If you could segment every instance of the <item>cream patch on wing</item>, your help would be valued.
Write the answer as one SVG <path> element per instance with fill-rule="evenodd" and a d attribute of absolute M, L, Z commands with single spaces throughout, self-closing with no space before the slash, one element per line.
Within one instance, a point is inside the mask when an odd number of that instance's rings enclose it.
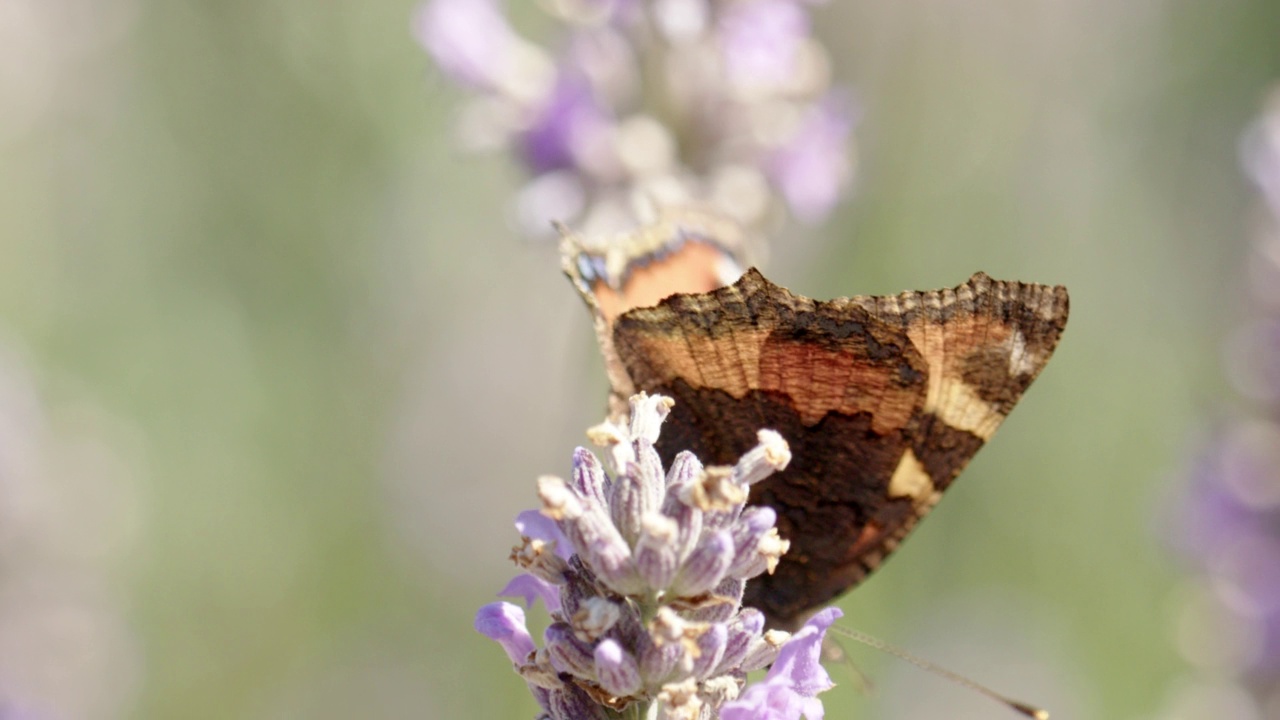
<path fill-rule="evenodd" d="M 941 383 L 937 397 L 930 397 L 926 402 L 925 411 L 932 413 L 952 428 L 968 432 L 985 441 L 989 440 L 1003 420 L 1005 416 L 1000 410 L 977 395 L 971 386 L 958 379 L 951 379 L 950 381 Z"/>
<path fill-rule="evenodd" d="M 892 498 L 911 498 L 916 505 L 936 503 L 934 496 L 938 495 L 930 475 L 911 449 L 907 449 L 904 453 L 890 480 L 888 488 L 888 496 Z"/>
<path fill-rule="evenodd" d="M 1042 354 L 1028 351 L 1025 335 L 1019 330 L 1015 330 L 1007 341 L 1009 352 L 1009 374 L 1012 378 L 1036 373 L 1045 365 L 1046 361 Z"/>
<path fill-rule="evenodd" d="M 953 428 L 971 433 L 985 441 L 989 439 L 1006 416 L 995 407 L 981 398 L 950 366 L 948 350 L 955 352 L 962 349 L 969 336 L 960 335 L 951 338 L 956 347 L 948 348 L 946 331 L 927 323 L 921 323 L 908 328 L 908 335 L 929 364 L 929 373 L 927 394 L 923 410 L 934 415 Z"/>

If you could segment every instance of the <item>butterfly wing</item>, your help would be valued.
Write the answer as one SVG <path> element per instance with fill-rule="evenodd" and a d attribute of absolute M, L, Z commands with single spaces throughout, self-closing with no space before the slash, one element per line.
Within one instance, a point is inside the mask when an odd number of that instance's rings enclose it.
<path fill-rule="evenodd" d="M 751 501 L 776 508 L 780 533 L 793 543 L 775 573 L 749 582 L 746 602 L 764 611 L 776 626 L 795 626 L 812 610 L 857 584 L 871 572 L 930 508 L 993 432 L 1048 360 L 1067 321 L 1066 289 L 995 281 L 980 274 L 955 289 L 877 297 L 863 296 L 820 302 L 792 294 L 751 269 L 735 284 L 703 294 L 674 295 L 652 307 L 631 309 L 610 325 L 612 346 L 632 388 L 669 395 L 676 401 L 660 440 L 658 451 L 668 463 L 678 450 L 693 450 L 707 463 L 730 464 L 755 443 L 758 428 L 774 428 L 791 444 L 793 459 L 788 469 L 753 487 Z"/>

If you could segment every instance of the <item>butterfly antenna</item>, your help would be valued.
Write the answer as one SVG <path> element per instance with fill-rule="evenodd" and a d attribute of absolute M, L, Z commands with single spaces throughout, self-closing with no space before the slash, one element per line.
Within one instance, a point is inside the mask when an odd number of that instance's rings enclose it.
<path fill-rule="evenodd" d="M 966 677 L 953 672 L 862 632 L 839 626 L 832 626 L 829 631 L 901 659 L 921 669 L 939 676 L 972 690 L 1006 706 L 1015 711 L 1034 720 L 1049 720 L 1049 711 L 1013 699 L 1003 695 Z"/>
<path fill-rule="evenodd" d="M 822 646 L 823 662 L 831 662 L 839 664 L 846 668 L 858 690 L 865 695 L 873 695 L 876 691 L 875 683 L 852 659 L 839 639 L 831 636 L 826 636 Z"/>

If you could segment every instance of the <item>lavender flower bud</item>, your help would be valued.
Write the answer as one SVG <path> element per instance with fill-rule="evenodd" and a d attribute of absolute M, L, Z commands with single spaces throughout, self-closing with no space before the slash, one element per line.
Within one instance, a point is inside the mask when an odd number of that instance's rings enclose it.
<path fill-rule="evenodd" d="M 594 444 L 607 450 L 614 470 L 618 472 L 624 471 L 636 459 L 634 449 L 626 429 L 611 422 L 606 422 L 587 430 L 587 437 Z"/>
<path fill-rule="evenodd" d="M 677 646 L 681 648 L 679 663 L 668 678 L 668 682 L 683 680 L 691 675 L 694 663 L 700 652 L 698 638 L 711 627 L 705 623 L 686 621 L 668 607 L 660 607 L 649 627 L 650 636 L 656 645 Z"/>
<path fill-rule="evenodd" d="M 676 455 L 668 471 L 666 482 L 666 488 L 677 487 L 696 480 L 703 471 L 703 465 L 696 455 L 688 451 L 682 451 Z"/>
<path fill-rule="evenodd" d="M 594 664 L 590 645 L 577 637 L 572 627 L 562 621 L 549 625 L 544 633 L 544 645 L 552 665 L 557 671 L 574 675 L 586 679 L 594 679 Z"/>
<path fill-rule="evenodd" d="M 610 505 L 613 521 L 629 545 L 635 543 L 641 531 L 641 521 L 644 516 L 659 509 L 663 496 L 664 475 L 660 459 L 653 447 L 641 441 L 635 443 L 637 461 L 627 464 L 624 474 L 613 481 Z"/>
<path fill-rule="evenodd" d="M 575 449 L 573 457 L 573 487 L 583 496 L 603 507 L 606 505 L 606 479 L 604 471 L 595 455 L 584 448 L 579 447 Z"/>
<path fill-rule="evenodd" d="M 561 689 L 551 691 L 548 708 L 555 720 L 608 720 L 608 715 L 605 708 L 597 703 L 588 695 L 576 686 L 571 684 L 567 684 Z"/>
<path fill-rule="evenodd" d="M 754 608 L 743 608 L 736 617 L 727 623 L 727 634 L 724 654 L 718 666 L 713 669 L 713 673 L 720 674 L 740 668 L 749 651 L 760 637 L 764 629 L 765 619 L 763 613 Z"/>
<path fill-rule="evenodd" d="M 711 675 L 713 670 L 720 664 L 725 652 L 728 633 L 727 627 L 723 623 L 711 624 L 697 639 L 698 654 L 692 665 L 690 671 L 695 678 L 704 679 Z"/>
<path fill-rule="evenodd" d="M 733 540 L 729 530 L 719 530 L 704 537 L 687 561 L 681 568 L 670 588 L 671 593 L 678 597 L 692 597 L 708 592 L 720 582 L 733 561 Z"/>
<path fill-rule="evenodd" d="M 627 697 L 639 691 L 642 685 L 640 673 L 636 660 L 615 641 L 611 639 L 605 639 L 595 647 L 594 662 L 596 676 L 601 687 L 613 695 L 620 697 Z"/>
<path fill-rule="evenodd" d="M 732 528 L 734 544 L 734 561 L 727 572 L 730 577 L 749 579 L 767 571 L 771 573 L 775 568 L 779 559 L 789 546 L 789 542 L 783 540 L 778 536 L 775 525 L 776 521 L 776 511 L 766 506 L 758 506 L 745 509 L 738 521 Z"/>
<path fill-rule="evenodd" d="M 645 512 L 658 511 L 662 506 L 666 493 L 665 472 L 659 455 L 651 442 L 643 439 L 635 441 L 637 463 L 645 476 L 645 481 L 642 488 L 644 493 L 643 501 Z"/>
<path fill-rule="evenodd" d="M 588 567 L 592 569 L 598 579 L 611 589 L 622 595 L 638 594 L 644 592 L 645 584 L 638 574 L 631 555 L 631 549 L 617 528 L 603 511 L 584 513 L 574 525 L 574 531 L 566 530 L 566 534 L 573 538 L 575 533 L 582 539 L 577 551 Z M 623 484 L 624 480 L 618 479 L 614 485 Z"/>
<path fill-rule="evenodd" d="M 630 398 L 631 413 L 630 436 L 633 440 L 642 440 L 651 446 L 656 443 L 659 436 L 662 423 L 666 418 L 675 402 L 670 398 L 662 395 L 649 395 L 643 391 Z"/>
<path fill-rule="evenodd" d="M 641 532 L 635 551 L 635 562 L 638 573 L 652 590 L 662 590 L 668 587 L 674 579 L 680 565 L 677 553 L 676 541 L 679 534 L 679 528 L 676 521 L 657 513 L 650 513 L 643 518 Z"/>
<path fill-rule="evenodd" d="M 602 507 L 584 503 L 576 491 L 559 478 L 544 475 L 538 482 L 539 495 L 543 502 L 543 514 L 556 520 L 577 553 L 600 580 L 617 592 L 624 595 L 642 591 L 644 586 L 636 571 L 632 561 L 630 548 Z"/>
<path fill-rule="evenodd" d="M 789 446 L 779 433 L 772 430 L 762 429 L 757 432 L 758 444 L 742 456 L 733 469 L 733 478 L 736 483 L 745 487 L 758 482 L 787 467 L 791 458 Z"/>
<path fill-rule="evenodd" d="M 543 504 L 542 514 L 558 523 L 561 529 L 575 546 L 578 544 L 577 539 L 570 535 L 566 526 L 566 522 L 575 520 L 581 516 L 586 510 L 578 494 L 560 478 L 552 476 L 542 476 L 537 480 L 538 494 Z"/>
<path fill-rule="evenodd" d="M 646 633 L 638 644 L 639 668 L 645 687 L 655 689 L 660 687 L 671 679 L 684 654 L 684 648 L 679 643 L 657 643 Z"/>
<path fill-rule="evenodd" d="M 790 639 L 790 633 L 778 630 L 769 630 L 751 644 L 739 667 L 742 671 L 747 672 L 765 667 L 775 660 L 782 645 Z"/>
<path fill-rule="evenodd" d="M 732 618 L 739 611 L 745 587 L 745 581 L 726 576 L 709 594 L 697 598 L 684 614 L 688 620 L 697 622 L 710 623 L 724 622 Z M 682 604 L 687 604 L 689 599 L 685 599 Z"/>
<path fill-rule="evenodd" d="M 692 454 L 682 453 L 676 457 L 668 474 L 667 493 L 662 506 L 662 513 L 676 522 L 677 528 L 677 536 L 673 544 L 678 562 L 684 563 L 695 548 L 702 533 L 703 523 L 703 511 L 680 499 L 690 492 L 688 488 L 702 473 L 702 466 Z"/>

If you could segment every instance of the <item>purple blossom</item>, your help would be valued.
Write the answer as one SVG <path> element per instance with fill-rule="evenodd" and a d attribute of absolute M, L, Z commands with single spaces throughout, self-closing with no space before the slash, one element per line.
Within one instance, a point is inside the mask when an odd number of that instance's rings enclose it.
<path fill-rule="evenodd" d="M 494 0 L 429 0 L 414 17 L 414 34 L 447 76 L 473 93 L 462 133 L 473 147 L 508 149 L 530 174 L 530 185 L 518 195 L 517 215 L 533 235 L 545 232 L 550 220 L 580 221 L 588 232 L 612 232 L 637 226 L 655 210 L 709 208 L 751 229 L 768 227 L 775 208 L 787 206 L 805 223 L 824 218 L 849 185 L 848 135 L 851 119 L 832 104 L 825 51 L 810 33 L 812 4 L 793 0 L 669 0 L 644 6 L 637 0 L 598 0 L 547 6 L 562 28 L 561 43 L 546 50 L 521 38 L 512 28 Z M 786 131 L 793 118 L 803 119 L 790 133 Z"/>
<path fill-rule="evenodd" d="M 460 84 L 478 89 L 490 89 L 498 86 L 511 50 L 520 42 L 497 3 L 492 0 L 432 0 L 417 7 L 411 27 L 415 38 L 430 53 L 437 64 L 451 79 Z"/>
<path fill-rule="evenodd" d="M 1280 696 L 1280 577 L 1280 318 L 1273 280 L 1253 284 L 1252 312 L 1231 337 L 1225 353 L 1227 375 L 1244 400 L 1237 411 L 1221 422 L 1189 472 L 1171 542 L 1190 562 L 1207 608 L 1196 607 L 1197 616 L 1211 622 L 1250 628 L 1245 646 L 1234 648 L 1241 665 L 1229 668 L 1224 680 L 1235 683 L 1242 701 L 1253 702 L 1260 717 L 1267 698 Z M 1276 96 L 1265 114 L 1246 135 L 1241 144 L 1245 169 L 1260 190 L 1265 210 L 1250 270 L 1276 266 L 1274 258 L 1280 258 L 1280 95 Z M 1183 648 L 1193 661 L 1201 662 L 1192 643 Z"/>
<path fill-rule="evenodd" d="M 612 468 L 608 471 L 594 454 L 582 449 L 574 452 L 572 480 L 543 476 L 537 486 L 543 505 L 540 515 L 522 513 L 516 524 L 525 541 L 512 558 L 532 571 L 511 582 L 503 592 L 524 597 L 527 604 L 542 596 L 552 616 L 540 651 L 535 647 L 520 607 L 503 602 L 487 605 L 476 615 L 476 630 L 500 643 L 550 720 L 616 717 L 613 711 L 638 703 L 641 710 L 652 707 L 658 718 L 718 717 L 717 710 L 741 691 L 747 673 L 775 661 L 774 671 L 741 712 L 784 705 L 797 709 L 792 715 L 740 715 L 744 717 L 821 717 L 821 705 L 814 696 L 832 684 L 818 663 L 822 633 L 839 614 L 836 610 L 821 613 L 795 635 L 765 631 L 761 612 L 740 606 L 746 579 L 770 570 L 788 545 L 777 536 L 774 511 L 744 508 L 748 487 L 789 464 L 790 450 L 777 432 L 761 430 L 758 444 L 731 467 L 704 467 L 691 454 L 680 454 L 668 473 L 653 447 L 672 400 L 640 393 L 632 398 L 629 419 L 596 427 L 588 435 L 608 450 Z M 593 701 L 601 689 L 610 695 L 609 710 Z"/>
<path fill-rule="evenodd" d="M 784 145 L 771 154 L 767 165 L 770 179 L 780 190 L 795 215 L 804 222 L 816 222 L 824 218 L 840 200 L 851 173 L 848 156 L 847 145 L 854 120 L 854 114 L 847 99 L 833 94 L 811 109 Z"/>
<path fill-rule="evenodd" d="M 823 720 L 823 706 L 815 696 L 833 687 L 830 677 L 820 663 L 821 647 L 826 630 L 842 613 L 838 608 L 830 607 L 816 614 L 782 648 L 764 681 L 748 687 L 739 699 L 725 704 L 720 713 L 721 720 L 798 720 L 802 716 L 810 720 Z"/>
<path fill-rule="evenodd" d="M 782 86 L 794 77 L 802 44 L 809 39 L 810 27 L 807 10 L 793 0 L 756 0 L 749 2 L 730 3 L 718 23 L 720 46 L 729 80 L 740 87 L 763 87 L 770 88 Z"/>
<path fill-rule="evenodd" d="M 551 92 L 542 103 L 536 119 L 520 136 L 518 145 L 520 156 L 532 173 L 536 175 L 556 170 L 581 166 L 580 159 L 595 138 L 605 131 L 611 122 L 596 99 L 592 88 L 585 78 L 573 71 L 561 71 Z"/>
<path fill-rule="evenodd" d="M 560 609 L 560 595 L 558 587 L 531 574 L 524 573 L 516 576 L 498 593 L 498 597 L 518 597 L 524 600 L 526 608 L 532 608 L 538 598 L 544 601 L 549 611 L 553 612 Z"/>
<path fill-rule="evenodd" d="M 518 514 L 515 524 L 516 529 L 522 536 L 554 544 L 556 554 L 560 557 L 567 560 L 572 553 L 572 549 L 567 539 L 560 530 L 557 524 L 536 510 L 528 510 Z"/>
<path fill-rule="evenodd" d="M 527 628 L 524 612 L 517 606 L 504 602 L 486 604 L 477 613 L 474 624 L 476 630 L 490 639 L 498 642 L 503 647 L 512 663 L 519 664 L 524 663 L 536 649 Z"/>

